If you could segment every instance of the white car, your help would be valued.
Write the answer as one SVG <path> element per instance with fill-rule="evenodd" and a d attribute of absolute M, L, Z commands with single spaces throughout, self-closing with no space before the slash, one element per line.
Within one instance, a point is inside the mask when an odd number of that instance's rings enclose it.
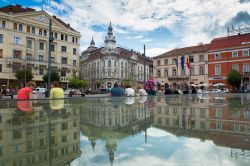
<path fill-rule="evenodd" d="M 48 89 L 44 88 L 36 88 L 33 92 L 33 94 L 45 94 L 45 91 Z"/>
<path fill-rule="evenodd" d="M 221 93 L 223 92 L 219 89 L 212 89 L 211 88 L 210 93 Z"/>
<path fill-rule="evenodd" d="M 229 93 L 229 89 L 228 88 L 224 88 L 223 91 L 223 93 Z"/>

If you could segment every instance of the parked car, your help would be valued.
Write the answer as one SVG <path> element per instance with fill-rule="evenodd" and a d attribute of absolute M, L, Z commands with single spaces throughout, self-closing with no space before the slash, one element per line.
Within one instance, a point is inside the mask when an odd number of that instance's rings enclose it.
<path fill-rule="evenodd" d="M 219 89 L 212 89 L 211 88 L 210 93 L 221 93 L 223 92 Z"/>
<path fill-rule="evenodd" d="M 36 88 L 33 92 L 33 94 L 45 94 L 46 88 Z"/>
<path fill-rule="evenodd" d="M 229 93 L 229 89 L 228 88 L 224 88 L 223 91 L 223 93 Z"/>

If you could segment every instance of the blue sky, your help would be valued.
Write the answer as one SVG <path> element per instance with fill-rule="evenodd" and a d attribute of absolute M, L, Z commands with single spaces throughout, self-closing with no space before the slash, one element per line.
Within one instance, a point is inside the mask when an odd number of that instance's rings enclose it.
<path fill-rule="evenodd" d="M 137 51 L 143 52 L 143 45 L 146 44 L 146 55 L 152 57 L 160 54 L 172 49 L 196 45 L 201 42 L 204 43 L 209 43 L 213 38 L 227 35 L 226 27 L 233 25 L 237 26 L 246 24 L 250 25 L 250 0 L 228 0 L 224 1 L 212 0 L 160 0 L 25 0 L 0 0 L 0 6 L 5 6 L 11 4 L 19 4 L 25 7 L 30 7 L 39 10 L 43 9 L 50 14 L 56 15 L 81 33 L 81 52 L 88 47 L 93 35 L 97 47 L 103 46 L 109 23 L 111 21 L 114 28 L 114 32 L 118 46 L 136 50 Z"/>

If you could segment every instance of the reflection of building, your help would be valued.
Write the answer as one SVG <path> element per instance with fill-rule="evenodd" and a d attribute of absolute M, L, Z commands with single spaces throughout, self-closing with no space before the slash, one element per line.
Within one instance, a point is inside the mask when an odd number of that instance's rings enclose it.
<path fill-rule="evenodd" d="M 230 36 L 218 38 L 213 39 L 210 44 L 209 47 L 208 61 L 209 61 L 208 65 L 209 75 L 209 83 L 213 84 L 218 82 L 223 83 L 227 85 L 227 81 L 226 80 L 227 76 L 230 72 L 233 69 L 239 71 L 239 73 L 243 75 L 243 84 L 245 85 L 249 85 L 250 75 L 249 71 L 250 72 L 249 68 L 250 62 L 249 55 L 250 57 L 250 33 L 246 34 L 239 34 L 235 36 Z"/>
<path fill-rule="evenodd" d="M 36 11 L 30 8 L 23 8 L 19 5 L 14 6 L 10 5 L 5 7 L 0 8 L 0 80 L 1 83 L 13 85 L 18 81 L 14 75 L 17 70 L 21 68 L 33 71 L 34 76 L 33 80 L 35 80 L 38 84 L 43 82 L 42 76 L 47 72 L 48 64 L 48 53 L 49 31 L 49 20 L 52 20 L 52 34 L 54 39 L 52 43 L 51 54 L 52 68 L 60 72 L 61 80 L 65 85 L 69 80 L 66 78 L 72 77 L 76 73 L 79 66 L 79 45 L 80 33 L 74 30 L 70 25 L 65 23 L 55 16 L 51 16 L 44 11 Z"/>
<path fill-rule="evenodd" d="M 118 99 L 106 99 L 106 102 L 103 98 L 101 99 L 89 99 L 89 103 L 82 106 L 81 109 L 81 117 L 80 126 L 83 131 L 90 141 L 91 145 L 94 150 L 95 146 L 95 140 L 100 139 L 105 140 L 106 144 L 106 148 L 109 155 L 109 159 L 112 165 L 115 158 L 114 156 L 117 146 L 118 141 L 127 137 L 131 135 L 134 135 L 143 131 L 145 132 L 145 141 L 147 141 L 146 131 L 152 124 L 152 118 L 151 114 L 145 106 L 144 104 L 140 104 L 136 103 L 132 105 L 126 105 L 123 98 Z M 99 102 L 98 106 L 94 104 Z"/>
<path fill-rule="evenodd" d="M 112 87 L 115 82 L 120 83 L 125 79 L 130 79 L 137 82 L 143 82 L 144 78 L 144 55 L 138 52 L 128 50 L 124 48 L 118 47 L 116 45 L 116 40 L 113 34 L 113 28 L 110 23 L 108 29 L 108 33 L 105 39 L 105 46 L 100 48 L 95 47 L 95 43 L 93 38 L 88 49 L 82 52 L 80 62 L 81 77 L 88 81 L 88 85 L 93 89 L 100 88 L 96 86 L 101 86 L 102 84 L 103 88 Z M 147 79 L 149 75 L 152 71 L 151 72 L 152 67 L 152 62 L 148 57 L 145 60 L 146 65 L 145 66 L 145 75 Z"/>
<path fill-rule="evenodd" d="M 164 97 L 159 96 L 159 99 L 157 99 L 156 109 L 154 113 L 154 125 L 163 129 L 178 136 L 182 136 L 198 138 L 202 140 L 212 140 L 217 146 L 230 147 L 231 149 L 231 156 L 235 158 L 239 157 L 244 158 L 250 159 L 250 146 L 249 142 L 250 130 L 250 108 L 249 101 L 246 97 L 246 95 L 228 95 L 224 95 L 219 99 L 215 96 L 211 95 L 207 96 L 207 99 L 203 99 L 200 97 L 192 96 L 192 99 L 188 96 L 166 96 L 166 102 Z M 186 115 L 190 115 L 190 117 Z"/>
<path fill-rule="evenodd" d="M 1 135 L 0 146 L 0 165 L 30 165 L 34 166 L 43 165 L 55 165 L 60 166 L 69 164 L 74 159 L 79 156 L 80 152 L 79 117 L 79 112 L 71 109 L 63 109 L 52 112 L 47 111 L 50 107 L 44 103 L 39 103 L 34 107 L 35 111 L 31 112 L 23 112 L 17 110 L 15 102 L 8 102 L 11 103 L 15 103 L 13 105 L 0 110 L 0 131 Z M 1 107 L 2 109 L 2 102 Z"/>
<path fill-rule="evenodd" d="M 192 82 L 196 84 L 203 82 L 207 83 L 208 82 L 208 78 L 207 61 L 208 63 L 207 52 L 208 50 L 207 45 L 200 44 L 202 45 L 195 46 L 176 49 L 174 49 L 161 55 L 157 56 L 153 58 L 154 73 L 154 77 L 163 84 L 166 83 L 171 84 L 176 83 L 180 84 L 182 81 L 186 81 L 188 84 Z M 184 56 L 183 62 L 184 68 L 183 66 L 183 70 L 181 66 L 182 64 L 181 56 Z M 189 64 L 189 69 L 188 67 L 187 63 L 188 65 Z M 187 61 L 189 62 L 188 64 Z M 178 68 L 177 66 L 178 63 Z"/>

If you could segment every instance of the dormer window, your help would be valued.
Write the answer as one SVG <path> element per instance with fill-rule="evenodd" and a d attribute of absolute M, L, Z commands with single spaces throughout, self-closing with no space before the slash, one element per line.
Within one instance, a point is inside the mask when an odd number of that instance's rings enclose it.
<path fill-rule="evenodd" d="M 215 59 L 220 59 L 221 57 L 220 58 L 220 53 L 216 53 L 215 55 Z"/>

